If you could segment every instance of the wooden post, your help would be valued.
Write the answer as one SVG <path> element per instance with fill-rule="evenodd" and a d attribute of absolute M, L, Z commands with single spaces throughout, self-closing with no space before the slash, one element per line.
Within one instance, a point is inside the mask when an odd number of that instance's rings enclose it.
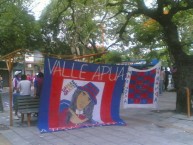
<path fill-rule="evenodd" d="M 12 77 L 13 63 L 13 59 L 12 58 L 8 58 L 10 59 L 6 60 L 7 67 L 9 72 L 9 95 L 10 101 L 9 102 L 10 106 L 9 104 L 10 108 L 10 126 L 13 126 L 13 116 L 12 111 L 13 113 L 12 105 L 13 99 L 12 95 L 13 97 L 13 91 L 12 87 L 13 89 L 12 84 Z"/>
<path fill-rule="evenodd" d="M 187 114 L 189 118 L 190 116 L 190 93 L 189 88 L 185 87 L 187 96 Z"/>

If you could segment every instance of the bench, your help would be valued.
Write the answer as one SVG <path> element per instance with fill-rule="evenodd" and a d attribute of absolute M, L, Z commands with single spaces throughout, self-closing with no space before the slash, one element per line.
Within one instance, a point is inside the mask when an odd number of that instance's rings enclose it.
<path fill-rule="evenodd" d="M 21 121 L 23 124 L 24 120 L 24 115 L 27 114 L 27 122 L 28 126 L 30 126 L 31 118 L 31 114 L 34 113 L 38 113 L 39 109 L 39 98 L 35 98 L 31 96 L 18 96 L 17 98 L 16 107 L 19 113 L 20 111 L 21 115 Z"/>

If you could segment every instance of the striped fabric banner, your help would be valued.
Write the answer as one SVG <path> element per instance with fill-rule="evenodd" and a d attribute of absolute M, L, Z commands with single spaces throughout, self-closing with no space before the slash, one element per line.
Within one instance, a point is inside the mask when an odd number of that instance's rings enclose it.
<path fill-rule="evenodd" d="M 159 82 L 161 66 L 161 63 L 157 63 L 155 66 L 149 69 L 143 70 L 136 69 L 132 67 L 130 67 L 128 68 L 128 72 L 126 78 L 125 86 L 124 88 L 123 107 L 126 108 L 156 108 L 159 94 Z"/>
<path fill-rule="evenodd" d="M 95 126 L 108 125 L 125 125 L 124 121 L 120 118 L 119 113 L 120 104 L 121 96 L 123 91 L 125 79 L 128 68 L 128 66 L 115 65 L 95 64 L 64 60 L 52 58 L 45 58 L 44 75 L 44 82 L 43 91 L 40 100 L 40 106 L 38 122 L 38 126 L 41 132 L 48 132 L 62 130 L 66 130 L 78 128 Z"/>

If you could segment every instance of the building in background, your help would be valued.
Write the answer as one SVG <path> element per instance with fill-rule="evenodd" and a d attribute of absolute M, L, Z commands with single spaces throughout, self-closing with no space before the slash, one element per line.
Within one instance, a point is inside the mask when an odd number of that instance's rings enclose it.
<path fill-rule="evenodd" d="M 32 54 L 27 54 L 25 55 L 25 59 L 22 60 L 18 62 L 15 62 L 13 65 L 13 73 L 12 73 L 13 75 L 15 71 L 21 71 L 23 75 L 24 74 L 26 74 L 27 75 L 29 79 L 34 77 L 37 72 L 41 71 L 43 72 L 44 59 L 42 54 L 38 52 L 36 52 Z M 0 75 L 2 76 L 3 80 L 3 87 L 8 87 L 9 85 L 9 74 L 7 66 L 5 61 L 0 61 Z"/>
<path fill-rule="evenodd" d="M 29 78 L 29 76 L 31 77 L 35 76 L 35 74 L 41 71 L 42 72 L 43 72 L 43 68 L 44 60 L 43 56 L 40 54 L 42 53 L 36 52 L 33 54 L 29 54 L 31 55 L 27 54 L 25 56 L 25 62 L 23 68 L 24 66 L 23 70 L 23 74 L 24 72 Z"/>

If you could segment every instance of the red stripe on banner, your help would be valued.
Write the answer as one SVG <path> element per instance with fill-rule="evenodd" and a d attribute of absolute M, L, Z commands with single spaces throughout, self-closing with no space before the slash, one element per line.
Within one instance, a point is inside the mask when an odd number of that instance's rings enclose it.
<path fill-rule="evenodd" d="M 60 99 L 61 91 L 63 82 L 63 78 L 58 74 L 54 74 L 56 75 L 52 76 L 52 82 L 51 87 L 50 100 L 49 113 L 49 117 L 48 115 L 49 119 L 49 127 L 53 128 L 59 126 L 59 121 L 58 123 L 59 117 L 59 113 Z"/>
<path fill-rule="evenodd" d="M 106 81 L 105 84 L 103 95 L 101 105 L 101 119 L 104 123 L 108 123 L 113 121 L 112 119 L 111 112 L 112 114 L 111 109 L 112 111 L 111 107 L 113 107 L 111 103 L 112 101 L 113 92 L 115 84 L 116 81 Z M 104 75 L 104 80 L 108 80 L 109 78 L 109 76 L 108 75 Z M 113 79 L 115 76 L 115 75 L 111 75 Z"/>

